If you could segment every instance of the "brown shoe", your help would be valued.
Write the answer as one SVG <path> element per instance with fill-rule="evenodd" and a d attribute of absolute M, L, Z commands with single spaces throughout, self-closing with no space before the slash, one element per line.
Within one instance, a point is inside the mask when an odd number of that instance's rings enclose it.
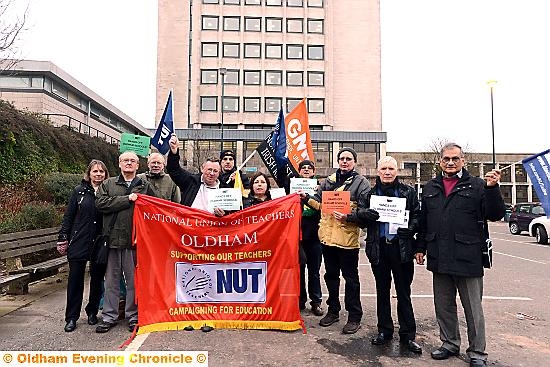
<path fill-rule="evenodd" d="M 319 304 L 313 304 L 311 307 L 311 309 L 312 313 L 316 316 L 322 316 L 324 313 L 323 309 L 321 308 Z"/>
<path fill-rule="evenodd" d="M 353 334 L 357 332 L 360 328 L 361 326 L 359 322 L 348 321 L 344 327 L 343 329 L 343 333 L 346 334 Z"/>

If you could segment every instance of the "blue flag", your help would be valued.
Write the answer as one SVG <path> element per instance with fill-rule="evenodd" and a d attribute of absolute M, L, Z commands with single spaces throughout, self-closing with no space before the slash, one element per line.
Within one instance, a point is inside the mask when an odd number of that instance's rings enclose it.
<path fill-rule="evenodd" d="M 277 121 L 274 129 L 271 143 L 275 156 L 278 169 L 286 165 L 288 161 L 287 156 L 287 151 L 286 138 L 284 117 L 282 107 L 279 112 Z"/>
<path fill-rule="evenodd" d="M 175 131 L 174 129 L 173 116 L 172 91 L 171 90 L 162 116 L 155 134 L 151 139 L 151 145 L 158 149 L 161 154 L 167 154 L 170 149 L 169 144 L 169 140 L 171 136 Z"/>
<path fill-rule="evenodd" d="M 550 218 L 550 149 L 549 149 L 540 153 L 527 158 L 522 161 L 523 166 L 527 173 L 531 181 L 542 206 L 544 209 L 547 217 Z"/>

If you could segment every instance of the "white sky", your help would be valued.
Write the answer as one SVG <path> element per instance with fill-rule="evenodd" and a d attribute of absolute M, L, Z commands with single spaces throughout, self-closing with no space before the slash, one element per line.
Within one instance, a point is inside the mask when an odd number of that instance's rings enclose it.
<path fill-rule="evenodd" d="M 382 130 L 388 132 L 388 151 L 424 151 L 436 139 L 453 140 L 472 151 L 491 152 L 491 122 L 490 93 L 486 81 L 493 79 L 498 81 L 494 89 L 495 144 L 497 153 L 537 153 L 550 147 L 550 70 L 550 53 L 548 49 L 550 34 L 550 0 L 381 0 L 382 64 Z M 51 61 L 146 127 L 154 127 L 156 66 L 157 0 L 111 0 L 16 0 L 21 5 L 30 1 L 28 28 L 20 47 L 23 58 Z"/>

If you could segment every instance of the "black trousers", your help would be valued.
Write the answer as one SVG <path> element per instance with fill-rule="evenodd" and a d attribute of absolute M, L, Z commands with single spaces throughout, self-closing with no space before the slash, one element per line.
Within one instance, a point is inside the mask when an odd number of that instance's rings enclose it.
<path fill-rule="evenodd" d="M 397 311 L 399 326 L 399 336 L 402 341 L 411 340 L 415 339 L 416 331 L 416 327 L 413 309 L 411 299 L 411 288 L 414 272 L 414 264 L 412 260 L 405 263 L 401 263 L 400 251 L 398 243 L 387 244 L 384 237 L 379 243 L 380 251 L 380 259 L 378 265 L 371 265 L 376 284 L 377 300 L 377 325 L 378 331 L 388 335 L 393 335 L 394 327 L 391 312 L 391 306 L 390 291 L 392 279 L 392 273 L 397 297 Z"/>
<path fill-rule="evenodd" d="M 300 265 L 300 305 L 306 305 L 308 293 L 311 301 L 310 305 L 320 305 L 322 301 L 322 295 L 320 279 L 320 269 L 322 258 L 322 250 L 321 243 L 317 240 L 303 240 L 300 244 L 304 251 L 306 256 L 306 262 Z M 306 269 L 307 264 L 307 292 L 306 289 L 306 277 L 305 273 Z"/>
<path fill-rule="evenodd" d="M 322 245 L 325 268 L 325 273 L 324 278 L 329 293 L 327 301 L 328 308 L 328 312 L 334 314 L 339 314 L 341 307 L 339 298 L 340 278 L 340 271 L 345 281 L 345 293 L 344 300 L 345 308 L 348 312 L 348 321 L 355 322 L 360 322 L 363 314 L 360 296 L 360 286 L 358 270 L 359 249 L 345 249 L 333 246 Z"/>
<path fill-rule="evenodd" d="M 67 289 L 67 299 L 65 317 L 65 321 L 74 320 L 78 320 L 80 316 L 83 299 L 84 287 L 84 280 L 87 261 L 69 261 L 69 273 Z M 106 267 L 90 263 L 90 287 L 88 304 L 85 309 L 87 315 L 97 315 L 100 301 L 103 292 L 102 287 L 102 283 L 104 279 Z"/>

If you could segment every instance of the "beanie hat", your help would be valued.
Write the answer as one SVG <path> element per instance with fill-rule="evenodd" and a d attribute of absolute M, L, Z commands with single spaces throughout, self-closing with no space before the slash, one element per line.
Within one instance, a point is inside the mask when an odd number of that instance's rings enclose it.
<path fill-rule="evenodd" d="M 299 163 L 299 170 L 301 170 L 303 166 L 308 165 L 309 165 L 314 171 L 315 167 L 314 163 L 310 160 L 305 160 Z"/>
<path fill-rule="evenodd" d="M 227 150 L 222 150 L 220 154 L 220 160 L 224 158 L 226 156 L 230 156 L 234 158 L 235 158 L 235 153 L 230 149 L 225 149 Z"/>
<path fill-rule="evenodd" d="M 352 154 L 354 158 L 354 161 L 357 162 L 357 154 L 355 150 L 349 147 L 344 147 L 338 152 L 337 157 L 339 159 L 342 152 L 346 152 L 346 151 Z"/>

